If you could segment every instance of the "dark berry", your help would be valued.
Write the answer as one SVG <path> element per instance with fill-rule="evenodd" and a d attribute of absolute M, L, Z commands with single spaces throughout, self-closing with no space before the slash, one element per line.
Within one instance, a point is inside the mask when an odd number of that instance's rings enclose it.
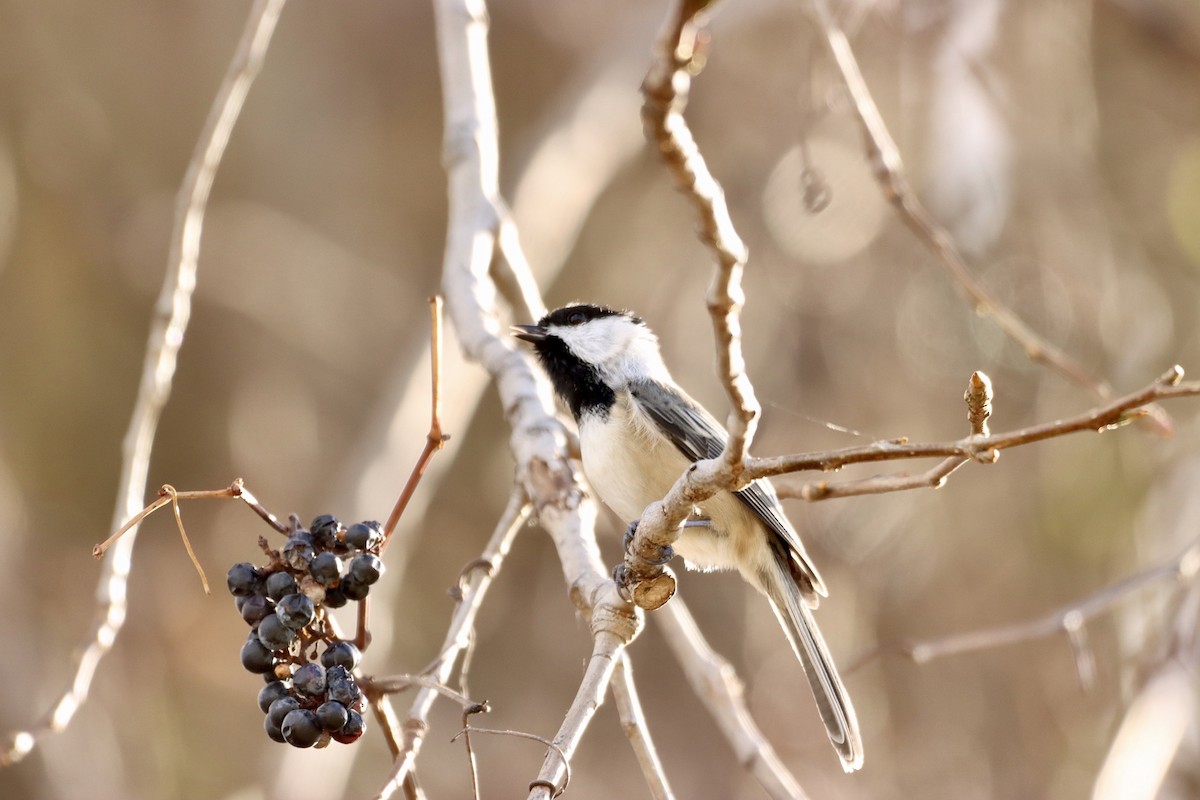
<path fill-rule="evenodd" d="M 305 748 L 313 746 L 321 736 L 322 730 L 314 713 L 305 709 L 297 709 L 289 712 L 284 718 L 281 727 L 282 733 L 286 742 L 296 747 Z"/>
<path fill-rule="evenodd" d="M 324 730 L 332 732 L 340 732 L 348 720 L 348 710 L 340 703 L 333 701 L 323 703 L 317 708 L 315 714 L 318 722 Z"/>
<path fill-rule="evenodd" d="M 372 521 L 356 523 L 348 528 L 345 534 L 345 540 L 346 544 L 357 550 L 366 550 L 377 546 L 381 543 L 383 538 L 381 529 L 378 522 Z"/>
<path fill-rule="evenodd" d="M 299 531 L 291 536 L 285 545 L 281 553 L 285 562 L 295 569 L 300 570 L 307 570 L 309 565 L 315 554 L 311 537 L 307 532 Z"/>
<path fill-rule="evenodd" d="M 274 741 L 281 743 L 285 743 L 285 739 L 282 732 L 280 725 L 272 721 L 270 717 L 264 717 L 264 729 L 268 736 Z"/>
<path fill-rule="evenodd" d="M 310 573 L 316 582 L 327 587 L 336 585 L 342 576 L 342 562 L 333 552 L 323 552 L 315 556 L 310 565 Z"/>
<path fill-rule="evenodd" d="M 350 671 L 354 670 L 360 662 L 361 654 L 358 647 L 349 641 L 337 641 L 327 646 L 321 657 L 321 663 L 328 669 L 339 665 Z"/>
<path fill-rule="evenodd" d="M 298 591 L 298 585 L 294 577 L 289 573 L 285 571 L 281 571 L 270 574 L 266 579 L 265 584 L 265 590 L 266 596 L 273 600 L 277 601 L 286 595 L 294 593 Z"/>
<path fill-rule="evenodd" d="M 262 579 L 254 565 L 247 562 L 241 562 L 232 566 L 227 575 L 227 585 L 231 594 L 235 596 L 251 596 L 258 592 L 262 584 Z"/>
<path fill-rule="evenodd" d="M 359 688 L 347 669 L 343 666 L 337 665 L 327 670 L 325 677 L 325 688 L 328 700 L 338 702 L 347 707 L 351 707 L 361 694 Z"/>
<path fill-rule="evenodd" d="M 341 588 L 327 588 L 325 594 L 324 605 L 334 609 L 343 607 L 348 603 L 348 599 L 340 589 Z"/>
<path fill-rule="evenodd" d="M 378 581 L 385 569 L 382 560 L 376 555 L 369 553 L 364 553 L 355 557 L 350 563 L 347 573 L 352 580 L 367 585 L 371 585 Z"/>
<path fill-rule="evenodd" d="M 361 715 L 356 711 L 350 710 L 348 713 L 348 719 L 341 731 L 332 734 L 332 738 L 340 743 L 347 744 L 351 743 L 361 737 L 365 730 L 365 722 Z"/>
<path fill-rule="evenodd" d="M 276 606 L 276 614 L 281 622 L 286 626 L 294 630 L 302 629 L 311 623 L 315 615 L 315 607 L 313 603 L 305 594 L 293 593 L 285 596 L 279 600 Z"/>
<path fill-rule="evenodd" d="M 337 543 L 337 533 L 340 527 L 339 521 L 333 515 L 322 515 L 315 518 L 310 525 L 310 535 L 312 536 L 314 548 L 320 551 L 332 550 Z"/>
<path fill-rule="evenodd" d="M 296 631 L 286 626 L 276 614 L 271 614 L 261 621 L 258 628 L 258 638 L 263 645 L 272 650 L 277 651 L 286 650 L 297 637 Z"/>
<path fill-rule="evenodd" d="M 266 597 L 260 594 L 256 594 L 249 597 L 243 598 L 238 598 L 240 602 L 240 610 L 242 617 L 247 623 L 252 625 L 260 621 L 272 611 L 267 601 Z"/>
<path fill-rule="evenodd" d="M 281 725 L 284 718 L 291 711 L 299 708 L 299 701 L 294 697 L 289 695 L 280 698 L 272 702 L 268 708 L 267 715 L 268 720 L 277 725 Z"/>
<path fill-rule="evenodd" d="M 245 669 L 253 673 L 268 673 L 274 668 L 274 661 L 272 652 L 255 637 L 247 641 L 241 651 L 241 662 Z"/>
<path fill-rule="evenodd" d="M 264 714 L 268 712 L 272 703 L 276 700 L 289 696 L 289 690 L 286 685 L 282 681 L 274 680 L 261 689 L 258 696 L 258 705 Z"/>
<path fill-rule="evenodd" d="M 337 588 L 348 600 L 359 601 L 364 599 L 368 596 L 370 588 L 367 584 L 356 580 L 351 576 L 348 575 L 341 580 Z"/>
<path fill-rule="evenodd" d="M 326 671 L 321 665 L 314 663 L 309 663 L 300 667 L 293 675 L 293 685 L 298 693 L 312 697 L 322 695 L 326 690 Z"/>

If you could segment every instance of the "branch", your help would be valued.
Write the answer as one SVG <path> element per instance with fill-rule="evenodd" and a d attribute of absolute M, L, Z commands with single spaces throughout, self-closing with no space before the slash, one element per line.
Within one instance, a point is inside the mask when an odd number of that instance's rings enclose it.
<path fill-rule="evenodd" d="M 989 463 L 995 460 L 991 452 L 1029 444 L 1082 431 L 1102 432 L 1120 427 L 1150 412 L 1148 406 L 1158 400 L 1200 395 L 1200 382 L 1181 382 L 1184 374 L 1181 367 L 1175 365 L 1156 380 L 1140 390 L 1072 417 L 999 434 L 972 436 L 952 442 L 928 443 L 910 443 L 903 439 L 875 442 L 868 445 L 834 450 L 772 457 L 750 459 L 743 477 L 750 479 L 810 470 L 833 471 L 850 464 L 930 457 L 957 457 Z M 687 483 L 690 473 L 686 473 L 674 488 L 689 491 L 679 483 Z M 699 462 L 692 470 L 698 474 L 707 462 Z M 702 475 L 692 480 L 703 489 Z M 811 499 L 821 499 L 819 485 Z"/>
<path fill-rule="evenodd" d="M 713 253 L 717 265 L 706 299 L 713 325 L 718 377 L 731 404 L 726 426 L 729 436 L 720 458 L 706 464 L 707 473 L 690 498 L 671 495 L 661 503 L 651 506 L 643 514 L 617 577 L 639 607 L 651 609 L 661 606 L 675 593 L 675 579 L 661 564 L 661 552 L 678 537 L 681 524 L 696 503 L 722 490 L 731 490 L 745 482 L 744 472 L 761 409 L 746 371 L 741 345 L 740 311 L 745 299 L 740 280 L 749 254 L 734 227 L 721 186 L 708 169 L 684 117 L 691 77 L 703 64 L 696 49 L 709 0 L 679 0 L 667 16 L 656 46 L 655 58 L 642 85 L 644 99 L 642 115 L 647 137 L 655 144 L 677 187 L 691 200 L 699 220 L 700 237 Z"/>
<path fill-rule="evenodd" d="M 527 522 L 532 509 L 520 488 L 515 488 L 480 558 L 469 567 L 460 581 L 460 600 L 453 616 L 438 659 L 425 670 L 429 680 L 439 687 L 447 684 L 458 656 L 468 645 L 477 615 L 489 588 L 499 571 L 517 533 Z M 423 687 L 414 699 L 399 735 L 395 725 L 389 725 L 389 735 L 400 742 L 399 747 L 393 750 L 393 769 L 388 781 L 378 794 L 378 798 L 389 798 L 404 782 L 411 773 L 429 727 L 428 716 L 438 692 L 435 688 Z"/>
<path fill-rule="evenodd" d="M 166 274 L 151 324 L 138 394 L 123 444 L 118 498 L 109 530 L 113 530 L 143 507 L 150 457 L 160 414 L 169 397 L 178 356 L 190 316 L 192 294 L 195 288 L 200 241 L 208 197 L 227 144 L 246 97 L 261 68 L 285 0 L 255 0 L 241 38 L 209 112 L 176 199 L 175 219 Z M 27 730 L 16 733 L 0 754 L 0 766 L 14 763 L 30 751 L 40 736 L 63 730 L 87 697 L 98 663 L 111 648 L 125 621 L 126 594 L 136 527 L 110 550 L 98 583 L 99 608 L 93 634 L 78 663 L 70 686 L 60 697 L 53 709 Z"/>
<path fill-rule="evenodd" d="M 709 646 L 682 599 L 677 599 L 665 606 L 655 618 L 661 625 L 664 636 L 693 691 L 709 711 L 744 769 L 757 780 L 769 796 L 775 800 L 794 800 L 807 797 L 795 779 L 779 759 L 772 746 L 758 728 L 745 705 L 742 684 L 732 666 Z"/>
<path fill-rule="evenodd" d="M 949 637 L 925 640 L 909 640 L 882 644 L 857 659 L 845 671 L 852 672 L 878 656 L 889 654 L 901 655 L 918 664 L 924 664 L 936 659 L 1004 646 L 1063 633 L 1071 636 L 1093 618 L 1108 611 L 1119 601 L 1131 593 L 1152 583 L 1169 579 L 1191 583 L 1200 571 L 1200 538 L 1178 555 L 1159 565 L 1135 574 L 1115 584 L 1033 620 Z"/>
<path fill-rule="evenodd" d="M 568 437 L 556 414 L 548 383 L 499 329 L 491 263 L 497 251 L 498 230 L 503 216 L 497 179 L 499 160 L 495 110 L 487 52 L 487 18 L 483 0 L 437 0 L 435 10 L 445 118 L 445 161 L 448 173 L 449 217 L 442 283 L 448 310 L 467 356 L 483 365 L 495 381 L 506 418 L 512 427 L 511 443 L 518 477 L 542 525 L 554 541 L 573 602 L 590 616 L 594 638 L 593 654 L 576 699 L 547 756 L 537 780 L 558 786 L 570 757 L 607 688 L 614 660 L 638 631 L 641 616 L 622 600 L 604 572 L 594 534 L 596 504 L 584 491 L 567 452 Z M 521 270 L 523 260 L 514 257 L 517 245 L 506 241 L 508 267 Z"/>
<path fill-rule="evenodd" d="M 426 443 L 411 472 L 408 480 L 397 500 L 383 529 L 384 542 L 380 548 L 380 556 L 384 552 L 398 523 L 424 474 L 434 454 L 441 450 L 450 437 L 443 432 L 441 417 L 441 385 L 442 299 L 437 296 L 430 298 L 431 332 L 430 384 L 431 388 L 430 417 L 430 426 L 426 436 Z"/>
<path fill-rule="evenodd" d="M 975 279 L 949 232 L 936 221 L 909 185 L 898 149 L 891 137 L 863 77 L 848 41 L 825 0 L 813 0 L 812 7 L 818 25 L 828 43 L 836 65 L 845 84 L 862 131 L 868 161 L 885 196 L 918 239 L 935 254 L 954 282 L 972 303 L 976 313 L 989 318 L 1035 362 L 1043 364 L 1069 380 L 1085 388 L 1103 402 L 1112 397 L 1112 388 L 1108 383 L 1093 376 L 1072 358 L 1046 341 Z M 1148 409 L 1148 413 L 1162 434 L 1170 431 L 1170 419 L 1159 409 Z"/>
<path fill-rule="evenodd" d="M 652 800 L 673 800 L 674 795 L 670 787 L 665 771 L 649 734 L 649 729 L 634 682 L 632 665 L 626 652 L 617 664 L 611 687 L 622 727 L 646 780 Z"/>

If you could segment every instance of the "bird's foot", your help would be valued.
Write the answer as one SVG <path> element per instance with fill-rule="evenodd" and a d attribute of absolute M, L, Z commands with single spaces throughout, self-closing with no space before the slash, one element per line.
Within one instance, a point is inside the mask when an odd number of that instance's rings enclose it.
<path fill-rule="evenodd" d="M 655 566 L 662 566 L 669 562 L 675 555 L 674 549 L 669 545 L 665 545 L 659 548 L 659 553 L 658 557 L 651 559 L 643 559 L 649 564 Z M 624 535 L 624 550 L 628 553 L 636 534 L 638 523 L 639 521 L 635 520 L 630 522 Z"/>

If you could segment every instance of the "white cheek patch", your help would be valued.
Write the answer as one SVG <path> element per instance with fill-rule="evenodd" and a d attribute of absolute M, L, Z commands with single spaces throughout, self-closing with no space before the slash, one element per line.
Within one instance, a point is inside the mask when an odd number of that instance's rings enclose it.
<path fill-rule="evenodd" d="M 564 341 L 572 352 L 585 362 L 595 365 L 611 385 L 620 386 L 635 378 L 650 378 L 670 382 L 670 377 L 662 361 L 656 337 L 644 326 L 631 323 L 626 317 L 614 316 L 594 319 L 582 326 L 570 327 L 555 327 L 553 333 Z"/>

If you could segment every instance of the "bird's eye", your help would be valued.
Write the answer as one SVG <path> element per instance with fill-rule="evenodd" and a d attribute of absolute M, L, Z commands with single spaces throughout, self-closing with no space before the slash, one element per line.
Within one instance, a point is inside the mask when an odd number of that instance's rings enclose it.
<path fill-rule="evenodd" d="M 581 311 L 575 311 L 568 316 L 567 321 L 569 325 L 574 326 L 581 325 L 587 320 L 587 316 Z"/>

